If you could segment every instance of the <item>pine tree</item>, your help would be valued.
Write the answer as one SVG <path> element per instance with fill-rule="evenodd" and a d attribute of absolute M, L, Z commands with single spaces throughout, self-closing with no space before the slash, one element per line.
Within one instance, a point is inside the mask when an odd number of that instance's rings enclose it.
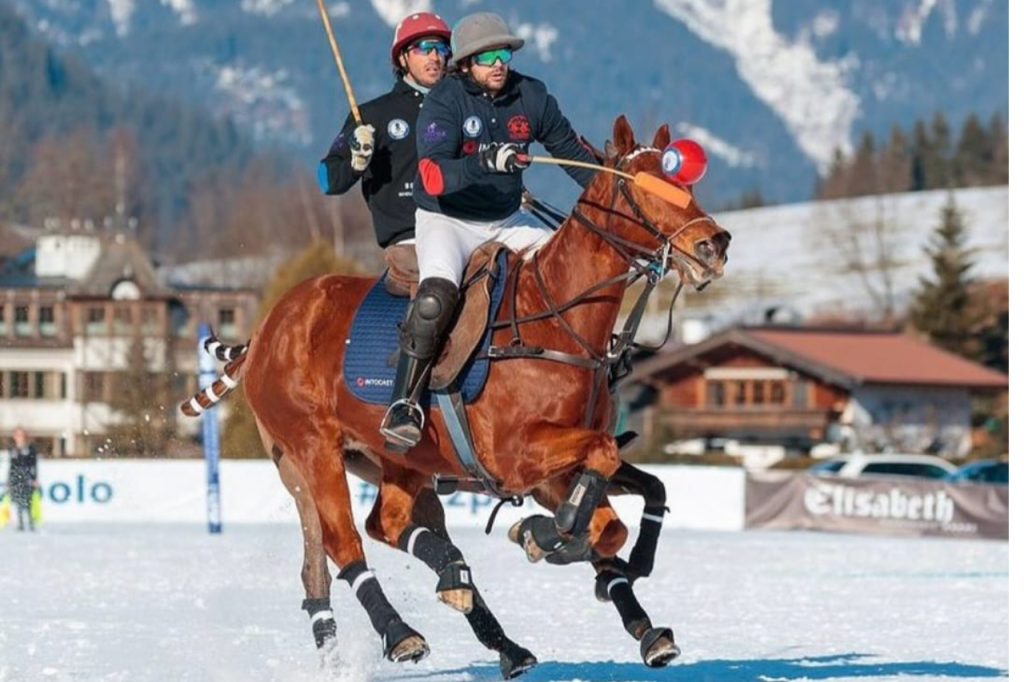
<path fill-rule="evenodd" d="M 998 113 L 991 118 L 987 136 L 990 147 L 989 153 L 992 165 L 989 171 L 988 179 L 991 184 L 998 185 L 1004 185 L 1009 184 L 1009 143 L 1008 134 L 1001 117 Z"/>
<path fill-rule="evenodd" d="M 361 272 L 360 266 L 352 260 L 338 256 L 330 243 L 317 239 L 298 255 L 282 265 L 265 288 L 258 317 L 260 322 L 287 292 L 299 283 L 312 277 L 328 274 L 356 274 Z M 254 417 L 244 397 L 244 391 L 240 389 L 234 392 L 230 400 L 230 412 L 225 421 L 222 448 L 224 458 L 251 458 L 264 456 Z"/>
<path fill-rule="evenodd" d="M 955 155 L 953 159 L 953 177 L 957 187 L 970 187 L 988 184 L 987 180 L 992 164 L 991 145 L 977 115 L 972 113 L 966 120 L 962 128 Z"/>
<path fill-rule="evenodd" d="M 951 169 L 952 149 L 952 140 L 950 127 L 944 115 L 939 111 L 933 118 L 931 125 L 931 138 L 934 155 L 926 169 L 928 189 L 949 189 L 952 185 Z"/>
<path fill-rule="evenodd" d="M 876 146 L 873 134 L 869 131 L 864 131 L 862 135 L 849 170 L 849 196 L 867 196 L 879 193 L 878 178 L 878 168 L 876 154 Z"/>
<path fill-rule="evenodd" d="M 881 193 L 902 193 L 910 190 L 912 185 L 910 152 L 908 140 L 902 129 L 898 126 L 894 125 L 891 129 L 888 141 L 879 153 L 878 169 L 879 179 L 878 185 Z"/>
<path fill-rule="evenodd" d="M 923 121 L 917 120 L 914 126 L 912 135 L 911 152 L 911 191 L 923 191 L 929 189 L 927 169 L 932 162 L 934 151 L 927 129 Z"/>
<path fill-rule="evenodd" d="M 961 214 L 951 193 L 941 212 L 941 220 L 926 251 L 932 262 L 932 278 L 920 278 L 920 288 L 916 294 L 910 317 L 915 328 L 928 336 L 933 343 L 949 351 L 970 359 L 978 359 L 980 351 L 974 333 L 980 321 L 979 311 L 972 304 L 972 290 L 974 283 L 969 274 L 973 264 L 970 251 L 966 246 L 967 232 Z"/>

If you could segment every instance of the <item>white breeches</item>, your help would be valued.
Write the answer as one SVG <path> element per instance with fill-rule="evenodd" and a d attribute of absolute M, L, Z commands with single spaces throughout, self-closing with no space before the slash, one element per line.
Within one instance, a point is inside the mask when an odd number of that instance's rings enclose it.
<path fill-rule="evenodd" d="M 521 210 L 500 221 L 474 221 L 457 219 L 438 213 L 417 209 L 415 214 L 416 224 L 416 250 L 419 269 L 419 282 L 434 277 L 443 278 L 457 285 L 461 283 L 463 271 L 473 250 L 488 241 L 498 241 L 517 251 L 539 246 L 548 240 L 554 233 L 527 210 Z"/>

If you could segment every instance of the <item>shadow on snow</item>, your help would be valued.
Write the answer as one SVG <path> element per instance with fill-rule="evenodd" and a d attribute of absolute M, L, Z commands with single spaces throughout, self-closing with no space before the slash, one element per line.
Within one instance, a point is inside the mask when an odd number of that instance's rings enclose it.
<path fill-rule="evenodd" d="M 562 682 L 572 680 L 583 680 L 587 682 L 662 682 L 682 680 L 689 682 L 759 682 L 765 679 L 782 680 L 790 679 L 825 680 L 836 678 L 886 678 L 919 676 L 961 678 L 1008 677 L 1008 671 L 986 666 L 952 662 L 921 661 L 871 663 L 872 655 L 852 653 L 839 655 L 777 659 L 709 660 L 671 665 L 661 669 L 650 669 L 640 663 L 606 662 L 569 663 L 565 662 L 544 662 L 521 677 L 524 682 Z M 468 682 L 488 682 L 502 679 L 496 664 L 474 664 L 463 668 L 400 678 L 406 682 L 453 676 Z"/>

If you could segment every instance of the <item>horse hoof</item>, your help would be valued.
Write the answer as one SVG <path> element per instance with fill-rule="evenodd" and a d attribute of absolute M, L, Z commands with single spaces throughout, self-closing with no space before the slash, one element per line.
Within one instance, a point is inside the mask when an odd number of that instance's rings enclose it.
<path fill-rule="evenodd" d="M 517 522 L 509 529 L 508 536 L 511 541 L 523 548 L 526 553 L 528 560 L 532 563 L 538 563 L 553 552 L 541 548 L 534 538 L 533 533 L 530 528 L 524 528 L 524 523 L 540 517 L 532 516 L 521 520 Z"/>
<path fill-rule="evenodd" d="M 641 652 L 645 665 L 652 668 L 658 668 L 663 667 L 680 655 L 680 650 L 674 641 L 673 633 L 670 628 L 650 628 L 643 636 L 640 643 Z"/>
<path fill-rule="evenodd" d="M 385 657 L 390 661 L 399 663 L 409 661 L 416 663 L 430 655 L 430 649 L 422 635 L 414 630 L 402 621 L 396 619 L 386 627 L 383 639 Z"/>
<path fill-rule="evenodd" d="M 466 614 L 470 613 L 474 607 L 473 589 L 452 589 L 437 592 L 438 599 L 446 605 L 461 613 Z"/>
<path fill-rule="evenodd" d="M 537 665 L 537 659 L 530 651 L 514 643 L 510 643 L 500 654 L 500 668 L 503 678 L 507 680 L 520 676 Z"/>

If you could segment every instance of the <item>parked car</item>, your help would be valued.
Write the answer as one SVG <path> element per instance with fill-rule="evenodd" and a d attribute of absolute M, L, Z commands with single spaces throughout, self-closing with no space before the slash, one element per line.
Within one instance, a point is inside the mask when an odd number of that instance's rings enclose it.
<path fill-rule="evenodd" d="M 889 453 L 883 454 L 862 454 L 859 453 L 839 456 L 812 466 L 808 471 L 814 475 L 836 476 L 846 478 L 853 478 L 865 475 L 892 475 L 936 479 L 944 479 L 957 471 L 956 467 L 940 457 L 930 455 Z"/>
<path fill-rule="evenodd" d="M 972 482 L 1008 485 L 1008 462 L 987 459 L 973 461 L 963 465 L 954 472 L 947 476 L 947 480 L 954 482 L 968 481 Z"/>

